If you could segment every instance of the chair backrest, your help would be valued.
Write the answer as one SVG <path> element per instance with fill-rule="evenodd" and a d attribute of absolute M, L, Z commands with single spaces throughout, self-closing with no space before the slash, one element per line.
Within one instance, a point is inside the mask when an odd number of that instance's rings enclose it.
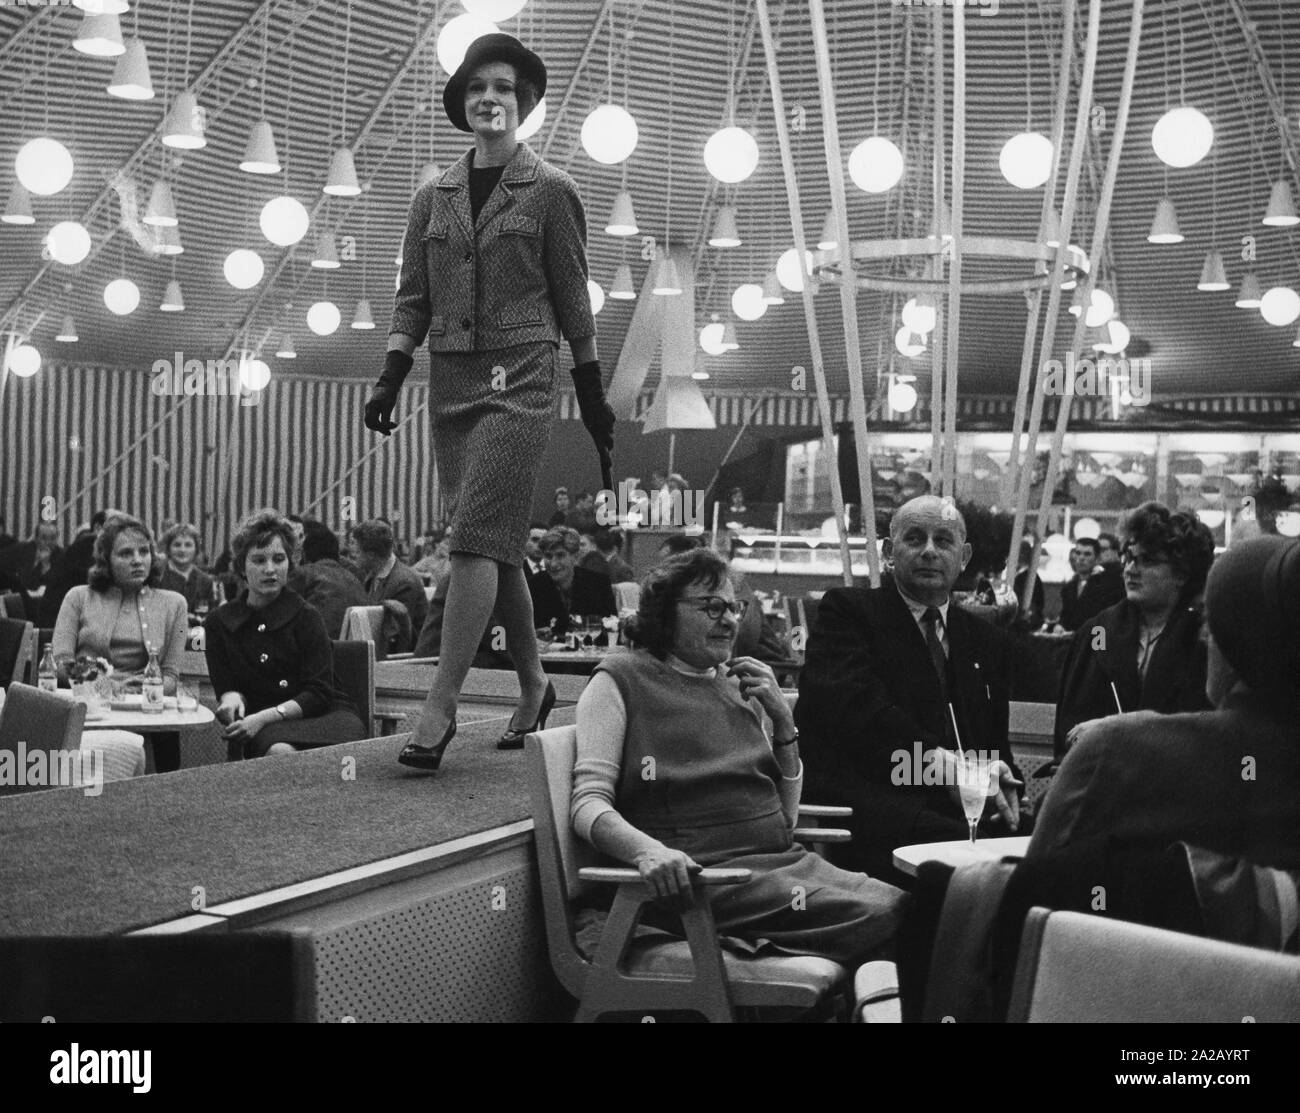
<path fill-rule="evenodd" d="M 617 608 L 621 611 L 629 609 L 638 609 L 641 596 L 641 585 L 633 580 L 628 582 L 618 583 L 612 585 L 614 595 Z"/>
<path fill-rule="evenodd" d="M 529 734 L 526 739 L 529 787 L 549 950 L 556 975 L 570 992 L 578 995 L 587 964 L 575 945 L 571 903 L 589 887 L 578 879 L 579 868 L 601 864 L 596 851 L 580 840 L 572 831 L 569 818 L 577 740 L 577 726 L 566 726 Z"/>
<path fill-rule="evenodd" d="M 1294 1022 L 1300 1020 L 1300 958 L 1097 916 L 1034 908 L 1025 921 L 1008 1021 L 1025 1022 L 1215 1022 L 1239 1024 L 1251 1017 L 1256 1022 Z"/>
<path fill-rule="evenodd" d="M 28 617 L 23 599 L 20 594 L 10 592 L 0 595 L 0 618 L 6 618 L 20 620 L 24 620 Z"/>
<path fill-rule="evenodd" d="M 7 687 L 12 683 L 24 683 L 34 685 L 36 681 L 37 658 L 36 654 L 37 640 L 36 630 L 32 624 L 17 619 L 0 617 L 0 687 Z"/>
<path fill-rule="evenodd" d="M 3 708 L 0 712 L 0 750 L 14 754 L 16 760 L 20 742 L 24 745 L 27 754 L 40 750 L 52 755 L 64 751 L 75 751 L 79 749 L 84 725 L 85 705 L 22 683 L 14 683 L 8 688 Z M 50 786 L 0 783 L 0 796 L 38 790 Z"/>
<path fill-rule="evenodd" d="M 803 597 L 802 604 L 802 614 L 803 622 L 810 635 L 816 622 L 821 600 L 825 592 L 810 592 Z"/>
<path fill-rule="evenodd" d="M 332 642 L 335 680 L 336 687 L 354 703 L 369 737 L 375 737 L 373 714 L 375 699 L 375 647 L 373 642 L 366 640 L 337 640 Z"/>
<path fill-rule="evenodd" d="M 369 641 L 375 644 L 377 656 L 382 657 L 386 646 L 383 630 L 385 610 L 382 605 L 348 607 L 344 613 L 340 636 L 342 640 Z"/>

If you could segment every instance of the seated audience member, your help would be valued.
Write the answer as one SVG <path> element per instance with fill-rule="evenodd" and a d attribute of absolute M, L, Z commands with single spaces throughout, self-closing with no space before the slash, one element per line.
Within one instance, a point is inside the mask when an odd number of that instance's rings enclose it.
<path fill-rule="evenodd" d="M 971 555 L 963 518 L 951 504 L 933 496 L 920 496 L 897 509 L 883 551 L 893 564 L 893 577 L 878 588 L 835 588 L 825 593 L 807 644 L 796 713 L 811 790 L 819 802 L 851 805 L 854 840 L 837 860 L 878 876 L 892 876 L 892 850 L 902 845 L 959 839 L 969 833 L 955 776 L 956 749 L 981 751 L 993 761 L 990 802 L 980 827 L 990 835 L 1008 835 L 1029 827 L 1019 809 L 1020 781 L 1007 736 L 1013 643 L 1010 636 L 967 613 L 950 599 L 952 586 Z"/>
<path fill-rule="evenodd" d="M 604 560 L 608 576 L 612 584 L 628 582 L 635 582 L 636 578 L 631 567 L 621 556 L 623 538 L 620 530 L 599 526 L 592 535 L 596 551 Z"/>
<path fill-rule="evenodd" d="M 1017 602 L 1017 625 L 1022 629 L 1032 631 L 1039 629 L 1043 623 L 1045 592 L 1042 581 L 1036 573 L 1029 608 L 1026 610 L 1022 602 L 1025 582 L 1034 545 L 1032 541 L 1024 540 L 1021 544 L 1019 553 L 1018 570 L 1013 582 L 1013 588 Z M 1040 558 L 1039 567 L 1044 563 Z"/>
<path fill-rule="evenodd" d="M 744 493 L 741 487 L 733 487 L 729 494 L 729 504 L 722 514 L 725 525 L 729 528 L 746 526 L 750 511 L 746 504 Z"/>
<path fill-rule="evenodd" d="M 1075 575 L 1062 588 L 1061 626 L 1068 631 L 1077 630 L 1101 611 L 1121 601 L 1125 594 L 1122 576 L 1114 566 L 1104 566 L 1099 563 L 1100 551 L 1099 541 L 1091 538 L 1078 538 L 1070 553 L 1070 563 Z"/>
<path fill-rule="evenodd" d="M 702 547 L 702 538 L 695 536 L 689 536 L 685 534 L 671 534 L 662 541 L 657 553 L 657 559 L 660 563 L 674 556 Z"/>
<path fill-rule="evenodd" d="M 546 533 L 539 545 L 546 563 L 546 572 L 528 577 L 528 584 L 533 603 L 535 628 L 541 629 L 551 627 L 558 637 L 568 632 L 571 616 L 581 617 L 591 615 L 609 616 L 617 614 L 617 610 L 609 578 L 576 566 L 580 546 L 578 533 L 568 527 L 556 526 Z"/>
<path fill-rule="evenodd" d="M 141 675 L 149 662 L 149 649 L 156 650 L 163 675 L 165 695 L 175 695 L 188 631 L 186 600 L 179 593 L 159 588 L 163 563 L 154 546 L 152 534 L 142 521 L 116 512 L 105 519 L 94 541 L 93 563 L 87 575 L 87 583 L 70 588 L 63 600 L 54 630 L 53 647 L 56 660 L 67 661 L 82 655 L 108 659 L 118 680 Z M 153 739 L 156 771 L 172 772 L 180 767 L 179 734 L 154 734 Z"/>
<path fill-rule="evenodd" d="M 303 524 L 304 534 L 302 543 L 303 565 L 294 569 L 288 585 L 319 613 L 330 638 L 337 639 L 341 636 L 344 614 L 348 608 L 369 605 L 369 596 L 359 579 L 341 564 L 338 538 L 328 526 L 318 521 L 308 521 Z"/>
<path fill-rule="evenodd" d="M 95 542 L 108 516 L 121 512 L 110 509 L 103 509 L 94 513 L 88 526 L 80 529 L 54 566 L 42 603 L 39 625 L 46 627 L 53 625 L 66 594 L 72 587 L 86 584 L 89 572 L 94 563 Z"/>
<path fill-rule="evenodd" d="M 535 524 L 529 528 L 528 538 L 525 544 L 525 576 L 532 575 L 544 571 L 545 565 L 539 545 L 542 538 L 547 533 L 547 527 Z"/>
<path fill-rule="evenodd" d="M 28 619 L 37 625 L 42 601 L 55 575 L 63 550 L 59 543 L 57 528 L 52 522 L 41 522 L 36 527 L 32 539 L 15 543 L 0 551 L 0 593 L 6 590 L 21 593 Z"/>
<path fill-rule="evenodd" d="M 1202 618 L 1197 600 L 1214 556 L 1214 543 L 1210 531 L 1190 512 L 1173 512 L 1153 501 L 1135 509 L 1124 524 L 1124 580 L 1126 599 L 1100 612 L 1076 632 L 1063 669 L 1055 723 L 1056 755 L 1061 757 L 1070 744 L 1069 733 L 1079 722 L 1142 709 L 1163 713 L 1208 709 L 1205 693 L 1206 653 L 1200 634 Z"/>
<path fill-rule="evenodd" d="M 1103 569 L 1112 569 L 1122 577 L 1122 556 L 1120 543 L 1118 537 L 1111 533 L 1103 532 L 1098 534 L 1099 556 L 1099 563 Z"/>
<path fill-rule="evenodd" d="M 865 875 L 839 869 L 791 842 L 801 794 L 799 733 L 770 668 L 753 658 L 731 656 L 737 629 L 736 602 L 724 560 L 711 550 L 699 549 L 666 561 L 646 578 L 638 614 L 628 624 L 634 650 L 609 655 L 597 668 L 577 707 L 578 740 L 570 814 L 574 832 L 611 858 L 636 868 L 659 900 L 648 919 L 666 931 L 676 930 L 671 911 L 688 903 L 692 875 L 705 867 L 752 869 L 750 882 L 710 889 L 712 910 L 725 944 L 748 951 L 821 956 L 852 966 L 890 945 L 907 898 L 899 889 Z M 805 906 L 789 897 L 800 890 L 811 895 Z M 655 766 L 654 778 L 641 775 L 648 762 Z"/>
<path fill-rule="evenodd" d="M 582 491 L 577 496 L 573 507 L 567 512 L 565 524 L 580 533 L 592 533 L 597 527 L 597 521 L 595 511 L 595 498 L 593 494 L 587 491 Z"/>
<path fill-rule="evenodd" d="M 608 562 L 595 543 L 595 531 L 601 527 L 591 526 L 579 531 L 579 542 L 578 567 L 597 573 L 609 579 L 610 574 Z"/>
<path fill-rule="evenodd" d="M 571 506 L 570 496 L 567 487 L 556 487 L 554 495 L 554 511 L 548 521 L 548 528 L 565 525 L 568 513 Z"/>
<path fill-rule="evenodd" d="M 353 532 L 354 558 L 360 569 L 361 577 L 371 604 L 382 604 L 390 600 L 402 603 L 408 612 L 413 633 L 404 643 L 389 645 L 389 652 L 406 652 L 412 649 L 415 635 L 423 626 L 428 606 L 423 582 L 419 575 L 396 558 L 392 528 L 385 521 L 374 520 L 360 523 Z"/>
<path fill-rule="evenodd" d="M 223 738 L 242 742 L 245 756 L 292 753 L 296 750 L 357 740 L 366 736 L 356 707 L 335 686 L 332 645 L 320 614 L 287 586 L 295 542 L 291 524 L 272 510 L 264 510 L 245 519 L 231 541 L 233 567 L 243 586 L 241 594 L 205 619 L 207 662 L 212 686 L 219 695 L 218 720 L 224 725 Z"/>
<path fill-rule="evenodd" d="M 199 534 L 196 527 L 186 523 L 175 523 L 164 533 L 161 546 L 166 560 L 161 586 L 165 589 L 177 592 L 186 599 L 188 613 L 194 617 L 205 611 L 213 604 L 214 579 L 197 568 L 195 561 L 199 547 Z"/>

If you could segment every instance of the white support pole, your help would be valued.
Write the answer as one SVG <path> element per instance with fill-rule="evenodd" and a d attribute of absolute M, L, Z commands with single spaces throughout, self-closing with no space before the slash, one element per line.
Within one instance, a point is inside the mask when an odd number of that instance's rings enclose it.
<path fill-rule="evenodd" d="M 838 471 L 831 411 L 811 283 L 805 280 L 801 297 L 809 340 L 822 434 L 823 455 L 826 461 L 841 553 L 843 583 L 852 587 L 853 579 L 847 532 L 844 522 L 844 501 Z M 795 249 L 799 259 L 803 261 L 807 249 L 804 235 L 799 194 L 767 0 L 755 0 L 757 9 L 773 105 L 774 118 L 782 164 Z M 843 258 L 849 258 L 851 250 L 846 239 L 841 241 Z M 877 585 L 878 577 L 873 564 L 873 585 Z M 870 525 L 874 535 L 874 519 Z"/>
<path fill-rule="evenodd" d="M 932 12 L 933 53 L 932 126 L 932 189 L 934 201 L 933 221 L 940 251 L 932 258 L 931 277 L 940 281 L 944 276 L 943 236 L 950 232 L 943 218 L 945 207 L 945 186 L 944 159 L 946 98 L 944 76 L 945 61 L 943 11 L 941 5 Z M 932 491 L 940 494 L 943 481 L 943 417 L 945 313 L 937 313 L 941 298 L 936 296 L 936 326 L 931 335 L 931 399 L 930 412 L 931 450 L 929 471 Z"/>
<path fill-rule="evenodd" d="M 852 262 L 852 251 L 844 177 L 844 162 L 839 136 L 823 0 L 809 0 L 823 120 L 823 137 L 833 210 L 841 259 L 840 301 L 845 334 L 847 366 L 862 505 L 863 531 L 868 541 L 867 552 L 871 586 L 879 586 L 880 571 L 876 542 L 874 503 L 857 310 L 857 287 Z"/>
<path fill-rule="evenodd" d="M 954 4 L 953 9 L 953 92 L 951 232 L 953 249 L 948 274 L 948 303 L 945 366 L 945 396 L 943 494 L 956 499 L 956 478 L 957 432 L 956 427 L 962 271 L 966 117 L 966 45 L 964 4 Z"/>

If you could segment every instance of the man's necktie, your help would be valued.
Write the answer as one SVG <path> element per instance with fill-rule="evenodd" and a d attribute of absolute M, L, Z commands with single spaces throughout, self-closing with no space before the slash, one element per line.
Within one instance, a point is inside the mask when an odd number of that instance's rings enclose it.
<path fill-rule="evenodd" d="M 948 706 L 950 699 L 947 681 L 947 660 L 939 633 L 938 625 L 942 617 L 938 608 L 928 607 L 922 616 L 922 624 L 925 630 L 926 641 L 933 665 L 938 677 L 943 704 L 942 713 L 943 731 L 947 745 L 951 748 L 957 748 L 958 742 Z"/>

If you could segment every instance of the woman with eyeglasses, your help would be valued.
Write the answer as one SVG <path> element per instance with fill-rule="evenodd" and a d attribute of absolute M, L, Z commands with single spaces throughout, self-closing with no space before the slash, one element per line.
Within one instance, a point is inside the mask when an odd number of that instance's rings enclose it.
<path fill-rule="evenodd" d="M 1132 711 L 1149 710 L 1164 714 L 1208 709 L 1205 689 L 1207 656 L 1202 634 L 1202 609 L 1199 601 L 1214 554 L 1213 534 L 1190 512 L 1172 512 L 1160 503 L 1148 502 L 1134 510 L 1124 524 L 1121 551 L 1126 599 L 1096 614 L 1076 631 L 1063 672 L 1055 725 L 1056 756 L 1060 759 L 1072 743 L 1072 732 L 1079 723 Z"/>
<path fill-rule="evenodd" d="M 907 896 L 898 889 L 864 875 L 841 870 L 792 843 L 803 777 L 793 716 L 769 666 L 751 657 L 731 656 L 743 606 L 737 603 L 726 562 L 710 549 L 696 549 L 664 560 L 643 582 L 639 611 L 626 628 L 633 650 L 609 655 L 597 668 L 577 707 L 578 742 L 570 816 L 576 833 L 612 859 L 635 867 L 656 895 L 659 908 L 646 921 L 676 934 L 679 921 L 669 913 L 691 902 L 691 877 L 706 866 L 752 870 L 751 881 L 710 889 L 710 903 L 725 945 L 746 951 L 822 956 L 843 963 L 863 962 L 892 940 Z M 581 946 L 593 944 L 594 925 L 578 939 Z"/>

